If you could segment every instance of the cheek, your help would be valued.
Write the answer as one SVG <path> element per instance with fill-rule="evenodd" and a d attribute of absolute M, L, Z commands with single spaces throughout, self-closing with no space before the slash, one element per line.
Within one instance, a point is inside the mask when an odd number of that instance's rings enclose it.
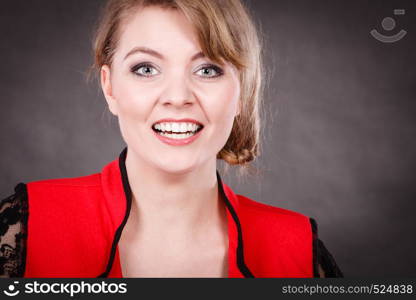
<path fill-rule="evenodd" d="M 136 81 L 124 78 L 119 81 L 114 81 L 114 86 L 113 95 L 117 102 L 118 110 L 118 118 L 119 128 L 123 138 L 126 143 L 131 146 L 138 143 L 138 141 L 145 141 L 146 132 L 150 127 L 146 128 L 145 124 L 147 123 L 157 97 L 157 89 L 144 86 L 137 83 Z"/>
<path fill-rule="evenodd" d="M 122 121 L 126 122 L 129 120 L 138 120 L 145 121 L 151 110 L 153 106 L 154 101 L 153 100 L 157 97 L 156 90 L 151 88 L 138 85 L 134 80 L 127 80 L 125 79 L 120 82 L 115 82 L 114 96 L 117 101 L 118 105 L 119 117 Z"/>
<path fill-rule="evenodd" d="M 223 127 L 226 126 L 227 128 L 231 126 L 238 109 L 238 101 L 240 93 L 239 85 L 233 82 L 222 86 L 211 89 L 211 94 L 209 97 L 209 107 L 210 113 L 209 113 L 211 120 L 213 123 Z"/>

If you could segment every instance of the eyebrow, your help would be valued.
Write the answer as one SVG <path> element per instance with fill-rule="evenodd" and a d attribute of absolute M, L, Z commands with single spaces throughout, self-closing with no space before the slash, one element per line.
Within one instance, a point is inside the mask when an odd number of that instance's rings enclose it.
<path fill-rule="evenodd" d="M 164 56 L 158 52 L 152 49 L 147 47 L 143 47 L 139 46 L 140 47 L 135 47 L 128 52 L 124 58 L 124 60 L 129 56 L 136 53 L 143 53 L 151 55 L 158 58 L 162 60 L 164 59 Z M 199 52 L 192 56 L 191 61 L 193 61 L 199 58 L 202 58 L 206 56 L 201 52 Z"/>

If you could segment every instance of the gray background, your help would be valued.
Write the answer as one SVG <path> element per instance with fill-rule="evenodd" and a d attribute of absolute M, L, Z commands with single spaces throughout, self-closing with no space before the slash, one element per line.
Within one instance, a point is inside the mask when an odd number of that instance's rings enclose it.
<path fill-rule="evenodd" d="M 255 164 L 261 172 L 259 176 L 239 180 L 233 171 L 222 179 L 239 193 L 261 202 L 294 210 L 315 218 L 318 223 L 320 236 L 347 277 L 382 276 L 415 276 L 416 257 L 415 184 L 416 138 L 415 21 L 416 1 L 282 1 L 252 0 L 247 3 L 261 26 L 266 44 L 266 64 L 270 73 L 266 96 L 266 122 L 262 156 Z M 98 85 L 85 83 L 85 71 L 92 61 L 90 48 L 92 28 L 102 1 L 94 0 L 0 0 L 0 100 L 1 173 L 0 193 L 5 197 L 11 194 L 16 183 L 43 179 L 79 176 L 99 172 L 104 165 L 115 159 L 124 147 L 116 120 L 106 111 L 105 102 Z M 381 43 L 370 36 L 369 31 L 374 28 L 385 34 L 395 34 L 401 29 L 408 31 L 404 39 L 392 44 Z M 387 16 L 394 17 L 398 25 L 390 32 L 383 30 L 381 20 Z M 404 16 L 393 16 L 394 8 L 407 9 Z"/>

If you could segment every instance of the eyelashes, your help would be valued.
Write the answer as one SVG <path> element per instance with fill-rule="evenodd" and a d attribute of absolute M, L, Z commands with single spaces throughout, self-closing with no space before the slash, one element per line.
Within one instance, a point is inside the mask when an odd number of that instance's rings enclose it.
<path fill-rule="evenodd" d="M 157 76 L 160 72 L 149 62 L 144 62 L 136 65 L 132 67 L 130 71 L 137 76 L 142 77 L 150 77 Z M 198 75 L 201 77 L 209 79 L 216 78 L 221 76 L 225 73 L 224 72 L 221 68 L 213 64 L 204 64 L 194 73 L 198 73 L 201 71 L 205 71 L 209 70 L 208 72 L 208 76 L 202 75 Z M 210 75 L 213 70 L 214 74 L 215 75 Z M 207 72 L 203 72 L 202 74 L 207 74 Z"/>
<path fill-rule="evenodd" d="M 208 76 L 208 78 L 215 78 L 223 75 L 224 73 L 224 71 L 219 67 L 215 65 L 211 64 L 206 64 L 202 66 L 201 67 L 197 72 L 201 71 L 202 70 L 214 70 L 216 74 L 213 76 Z M 205 77 L 204 75 L 203 77 Z"/>
<path fill-rule="evenodd" d="M 150 63 L 141 63 L 137 65 L 136 65 L 131 68 L 131 72 L 132 72 L 136 75 L 142 77 L 150 77 L 156 75 L 158 74 L 144 73 L 143 74 L 143 70 L 145 70 L 145 72 L 149 70 L 156 70 L 155 66 L 154 68 Z"/>

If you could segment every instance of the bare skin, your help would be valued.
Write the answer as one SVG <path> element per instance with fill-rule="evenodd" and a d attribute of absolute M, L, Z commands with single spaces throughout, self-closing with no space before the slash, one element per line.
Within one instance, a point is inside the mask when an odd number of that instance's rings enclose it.
<path fill-rule="evenodd" d="M 216 201 L 217 205 L 213 208 L 216 213 L 210 222 L 199 228 L 185 228 L 181 230 L 161 220 L 157 225 L 154 221 L 152 226 L 147 226 L 140 221 L 144 214 L 139 212 L 138 201 L 133 199 L 130 215 L 122 234 L 119 244 L 120 260 L 123 277 L 228 277 L 228 229 L 226 219 L 226 209 L 222 201 Z"/>

